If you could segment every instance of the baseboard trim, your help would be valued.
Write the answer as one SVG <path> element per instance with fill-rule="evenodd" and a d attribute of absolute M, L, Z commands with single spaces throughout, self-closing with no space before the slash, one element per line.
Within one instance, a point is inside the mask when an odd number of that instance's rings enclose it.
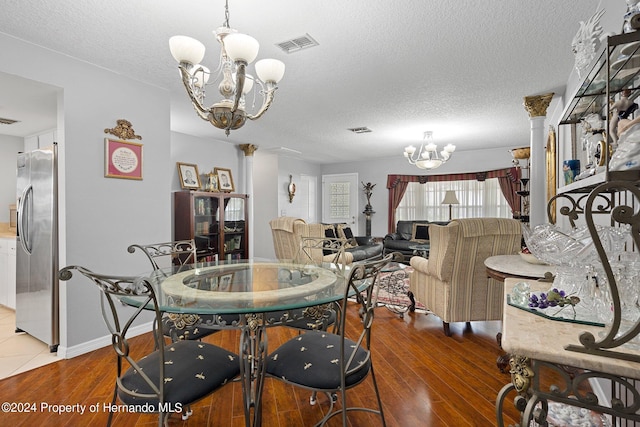
<path fill-rule="evenodd" d="M 111 345 L 112 341 L 111 335 L 107 335 L 76 345 L 71 347 L 67 347 L 60 345 L 58 346 L 57 355 L 62 358 L 69 359 L 94 351 L 107 346 Z M 126 336 L 133 337 L 149 332 L 152 328 L 153 322 L 149 322 L 130 328 Z"/>

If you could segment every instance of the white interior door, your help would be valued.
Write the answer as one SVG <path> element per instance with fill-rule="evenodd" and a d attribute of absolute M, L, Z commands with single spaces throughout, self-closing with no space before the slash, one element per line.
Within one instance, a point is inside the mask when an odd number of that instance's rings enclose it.
<path fill-rule="evenodd" d="M 305 202 L 306 215 L 306 219 L 308 223 L 313 223 L 317 222 L 318 213 L 317 208 L 317 176 L 313 176 L 301 174 L 300 179 L 301 194 L 300 195 Z M 300 216 L 304 218 L 305 216 Z"/>
<path fill-rule="evenodd" d="M 358 173 L 353 173 L 349 174 L 335 174 L 322 176 L 322 223 L 346 223 L 350 225 L 354 235 L 359 235 L 358 223 L 356 220 L 358 213 Z"/>

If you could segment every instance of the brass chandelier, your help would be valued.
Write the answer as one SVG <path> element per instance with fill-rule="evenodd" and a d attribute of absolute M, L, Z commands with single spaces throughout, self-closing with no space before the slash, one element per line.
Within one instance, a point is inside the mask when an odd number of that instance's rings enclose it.
<path fill-rule="evenodd" d="M 403 155 L 409 162 L 411 164 L 421 169 L 434 169 L 439 167 L 447 161 L 449 160 L 452 154 L 456 149 L 455 145 L 450 144 L 446 145 L 439 155 L 437 150 L 437 146 L 433 141 L 433 132 L 427 130 L 424 134 L 424 138 L 418 150 L 412 145 L 405 148 Z"/>
<path fill-rule="evenodd" d="M 169 41 L 171 54 L 179 64 L 179 69 L 185 89 L 198 115 L 229 135 L 230 131 L 241 128 L 245 124 L 246 119 L 255 120 L 261 117 L 272 104 L 278 82 L 282 79 L 285 69 L 284 63 L 275 59 L 263 59 L 256 62 L 255 69 L 258 79 L 247 73 L 247 67 L 258 56 L 259 44 L 257 40 L 245 34 L 241 34 L 229 26 L 228 0 L 225 3 L 225 21 L 222 27 L 216 29 L 214 33 L 221 46 L 218 68 L 212 73 L 207 67 L 200 64 L 205 55 L 205 46 L 199 41 L 188 36 L 180 35 L 171 37 Z M 254 88 L 254 104 L 256 99 L 254 83 L 259 84 L 262 97 L 262 105 L 255 114 L 248 114 L 245 108 L 245 96 Z M 215 84 L 218 79 L 217 89 L 223 97 L 209 107 L 204 106 L 207 86 Z M 210 75 L 215 75 L 216 81 L 209 83 Z"/>

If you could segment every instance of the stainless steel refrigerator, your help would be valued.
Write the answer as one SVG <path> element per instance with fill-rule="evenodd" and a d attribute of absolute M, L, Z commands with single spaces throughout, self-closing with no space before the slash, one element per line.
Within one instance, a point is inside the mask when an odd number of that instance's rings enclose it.
<path fill-rule="evenodd" d="M 57 143 L 52 146 L 17 155 L 17 237 L 16 272 L 16 332 L 23 331 L 47 344 L 52 352 L 56 351 L 59 344 L 58 232 Z"/>

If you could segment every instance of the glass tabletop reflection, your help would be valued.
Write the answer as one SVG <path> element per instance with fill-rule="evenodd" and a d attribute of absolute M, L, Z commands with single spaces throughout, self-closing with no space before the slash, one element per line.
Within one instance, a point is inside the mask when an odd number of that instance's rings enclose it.
<path fill-rule="evenodd" d="M 295 309 L 333 302 L 343 298 L 347 281 L 339 271 L 329 266 L 306 265 L 283 262 L 234 261 L 232 262 L 200 263 L 184 267 L 179 272 L 174 268 L 164 268 L 145 275 L 154 288 L 161 311 L 172 313 L 220 314 L 229 313 L 252 313 Z M 134 306 L 141 306 L 142 300 L 134 296 L 123 298 L 124 303 Z"/>

